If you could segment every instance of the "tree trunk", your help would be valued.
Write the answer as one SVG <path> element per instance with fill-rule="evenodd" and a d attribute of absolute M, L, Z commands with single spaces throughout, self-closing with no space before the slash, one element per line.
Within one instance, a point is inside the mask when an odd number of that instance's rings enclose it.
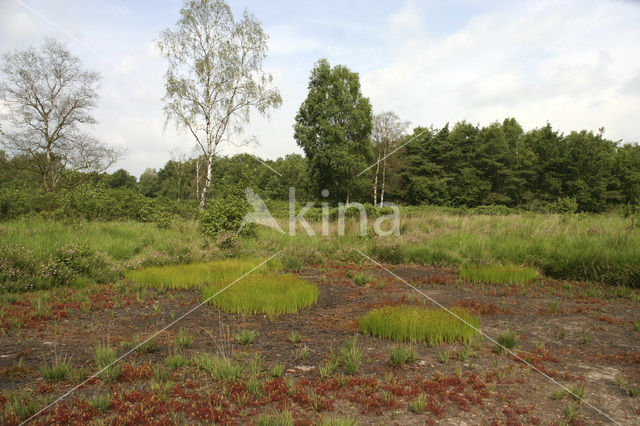
<path fill-rule="evenodd" d="M 199 155 L 196 159 L 196 192 L 195 196 L 196 200 L 197 198 L 200 194 L 199 183 L 200 175 L 199 177 L 200 166 L 200 162 Z"/>
<path fill-rule="evenodd" d="M 384 202 L 385 183 L 386 179 L 386 151 L 385 153 L 385 157 L 383 161 L 383 167 L 382 182 L 380 198 L 380 202 L 379 206 L 382 207 Z"/>
<path fill-rule="evenodd" d="M 377 159 L 375 177 L 373 191 L 373 205 L 376 206 L 378 197 L 377 198 L 377 193 L 378 177 L 379 173 L 380 157 L 380 153 L 378 153 L 378 157 Z"/>
<path fill-rule="evenodd" d="M 207 158 L 206 164 L 207 170 L 205 180 L 202 191 L 200 201 L 199 209 L 202 211 L 205 209 L 207 195 L 211 184 L 212 170 L 212 166 L 213 156 Z"/>

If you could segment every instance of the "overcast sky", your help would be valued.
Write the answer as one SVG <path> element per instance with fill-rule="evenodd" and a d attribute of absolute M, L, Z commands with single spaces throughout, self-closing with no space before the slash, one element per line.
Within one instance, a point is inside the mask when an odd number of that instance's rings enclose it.
<path fill-rule="evenodd" d="M 483 125 L 512 115 L 527 129 L 544 126 L 548 122 L 561 131 L 605 128 L 607 138 L 627 142 L 640 141 L 640 2 L 623 1 L 492 1 L 466 0 L 444 1 L 284 1 L 245 0 L 229 2 L 236 15 L 246 8 L 260 20 L 269 37 L 270 52 L 264 67 L 273 74 L 284 103 L 268 120 L 254 118 L 246 133 L 257 136 L 258 145 L 244 148 L 224 147 L 223 154 L 247 151 L 267 159 L 301 151 L 293 140 L 293 118 L 306 94 L 309 73 L 315 61 L 326 56 L 332 65 L 343 64 L 360 74 L 363 94 L 369 97 L 376 113 L 391 110 L 414 125 L 442 127 L 445 123 L 465 120 Z M 103 141 L 128 148 L 127 156 L 117 165 L 138 175 L 147 167 L 161 168 L 175 149 L 191 154 L 194 144 L 188 135 L 165 127 L 161 109 L 165 64 L 153 44 L 162 29 L 176 25 L 182 0 L 0 0 L 0 51 L 22 49 L 49 36 L 62 40 L 86 67 L 102 73 L 99 106 L 95 114 L 100 123 L 93 130 Z"/>

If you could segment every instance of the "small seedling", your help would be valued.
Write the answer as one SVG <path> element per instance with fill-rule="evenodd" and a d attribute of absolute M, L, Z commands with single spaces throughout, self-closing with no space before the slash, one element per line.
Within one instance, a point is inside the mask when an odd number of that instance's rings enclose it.
<path fill-rule="evenodd" d="M 106 344 L 98 345 L 94 348 L 94 357 L 97 367 L 100 372 L 98 377 L 105 382 L 109 382 L 116 381 L 120 376 L 122 371 L 120 364 L 114 364 L 116 357 L 116 350 Z"/>
<path fill-rule="evenodd" d="M 640 390 L 638 387 L 634 386 L 627 381 L 627 380 L 620 378 L 615 382 L 624 390 L 628 397 L 630 397 L 634 398 L 639 396 L 640 394 Z"/>
<path fill-rule="evenodd" d="M 298 332 L 297 331 L 294 331 L 290 332 L 288 337 L 291 342 L 295 343 L 299 343 L 303 340 L 303 336 Z"/>
<path fill-rule="evenodd" d="M 427 403 L 426 398 L 423 394 L 419 394 L 416 398 L 411 401 L 410 405 L 411 411 L 412 411 L 416 414 L 421 414 L 425 411 Z"/>
<path fill-rule="evenodd" d="M 59 358 L 56 356 L 53 361 L 51 365 L 43 367 L 42 366 L 40 370 L 44 378 L 51 381 L 65 380 L 71 376 L 72 368 L 70 363 L 67 358 Z"/>
<path fill-rule="evenodd" d="M 108 411 L 111 405 L 111 396 L 108 394 L 98 394 L 89 399 L 90 405 L 99 411 L 104 412 Z"/>
<path fill-rule="evenodd" d="M 189 360 L 180 354 L 176 353 L 176 354 L 168 356 L 165 360 L 165 364 L 169 369 L 173 371 L 190 364 Z"/>
<path fill-rule="evenodd" d="M 395 347 L 390 350 L 390 359 L 393 365 L 397 367 L 403 364 L 413 362 L 417 359 L 417 354 L 414 348 L 403 346 Z"/>
<path fill-rule="evenodd" d="M 184 331 L 185 330 L 180 330 L 175 340 L 175 345 L 180 348 L 187 348 L 192 344 L 194 340 L 193 336 L 192 336 Z"/>
<path fill-rule="evenodd" d="M 497 344 L 494 350 L 497 353 L 502 354 L 507 349 L 513 349 L 517 345 L 518 341 L 518 337 L 514 332 L 510 331 L 511 332 L 501 334 L 496 340 Z"/>
<path fill-rule="evenodd" d="M 305 345 L 299 350 L 298 355 L 298 357 L 303 360 L 306 360 L 309 356 L 309 348 Z"/>
<path fill-rule="evenodd" d="M 360 365 L 362 360 L 363 354 L 362 350 L 358 347 L 357 342 L 357 336 L 355 336 L 347 340 L 343 346 L 340 357 L 345 369 L 348 374 L 352 374 L 356 373 Z"/>
<path fill-rule="evenodd" d="M 282 364 L 275 364 L 270 370 L 270 375 L 273 377 L 280 377 L 283 375 L 284 371 L 284 365 Z"/>
<path fill-rule="evenodd" d="M 635 321 L 634 324 L 634 330 L 636 331 L 640 331 L 640 322 Z"/>
<path fill-rule="evenodd" d="M 242 345 L 246 345 L 250 344 L 258 337 L 259 333 L 257 330 L 243 330 L 240 332 L 235 336 L 237 341 Z"/>
<path fill-rule="evenodd" d="M 445 350 L 439 353 L 439 356 L 440 362 L 444 364 L 447 363 L 450 357 L 449 352 Z"/>
<path fill-rule="evenodd" d="M 577 401 L 583 400 L 584 399 L 585 391 L 584 386 L 580 385 L 579 385 L 572 387 L 570 390 L 570 394 L 573 399 Z"/>
<path fill-rule="evenodd" d="M 354 282 L 357 286 L 363 286 L 371 282 L 373 278 L 369 275 L 365 274 L 358 274 L 353 278 Z"/>
<path fill-rule="evenodd" d="M 565 397 L 566 393 L 567 392 L 561 389 L 560 389 L 552 392 L 551 398 L 555 400 L 563 399 Z"/>

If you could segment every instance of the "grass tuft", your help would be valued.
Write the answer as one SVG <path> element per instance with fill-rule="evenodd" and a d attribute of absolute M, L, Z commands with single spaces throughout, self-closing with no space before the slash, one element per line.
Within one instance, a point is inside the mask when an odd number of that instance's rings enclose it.
<path fill-rule="evenodd" d="M 391 348 L 390 353 L 390 360 L 393 365 L 397 367 L 406 363 L 416 362 L 417 358 L 417 353 L 413 347 L 400 346 Z"/>
<path fill-rule="evenodd" d="M 257 425 L 262 426 L 294 426 L 294 416 L 290 411 L 286 410 L 280 412 L 266 413 L 261 414 L 257 417 L 256 421 Z"/>
<path fill-rule="evenodd" d="M 346 340 L 341 350 L 340 359 L 344 367 L 347 374 L 355 374 L 358 370 L 361 364 L 363 356 L 363 352 L 362 351 L 357 344 L 357 335 Z"/>
<path fill-rule="evenodd" d="M 511 265 L 464 265 L 459 273 L 461 277 L 472 282 L 495 284 L 522 284 L 534 281 L 538 276 L 537 270 L 530 267 Z"/>
<path fill-rule="evenodd" d="M 414 343 L 425 342 L 431 345 L 443 343 L 451 343 L 459 340 L 468 341 L 477 333 L 474 329 L 442 309 L 433 309 L 411 306 L 387 306 L 372 310 L 363 316 L 360 321 L 360 327 L 362 331 L 375 337 L 384 338 L 400 341 L 406 341 Z M 450 310 L 475 328 L 479 327 L 479 320 L 464 308 L 455 307 Z"/>
<path fill-rule="evenodd" d="M 71 375 L 72 371 L 72 366 L 67 358 L 60 358 L 56 356 L 53 361 L 51 365 L 45 366 L 40 368 L 41 373 L 46 380 L 55 381 L 64 380 L 68 379 Z"/>
<path fill-rule="evenodd" d="M 247 345 L 250 344 L 258 337 L 259 333 L 257 330 L 243 330 L 238 333 L 237 333 L 235 337 L 239 344 L 243 345 Z"/>
<path fill-rule="evenodd" d="M 122 372 L 121 366 L 118 364 L 111 365 L 116 360 L 116 349 L 105 344 L 100 345 L 96 345 L 94 349 L 94 357 L 98 370 L 106 369 L 100 373 L 98 377 L 105 382 L 114 382 L 119 378 Z M 105 368 L 110 365 L 110 368 Z"/>
<path fill-rule="evenodd" d="M 507 349 L 514 349 L 518 342 L 518 336 L 514 332 L 510 331 L 511 332 L 504 333 L 497 337 L 496 340 L 497 344 L 494 349 L 495 352 L 501 354 Z"/>
<path fill-rule="evenodd" d="M 213 378 L 225 381 L 226 382 L 235 382 L 241 380 L 244 374 L 244 366 L 238 362 L 223 355 L 214 356 L 207 353 L 202 353 L 194 356 L 193 361 L 195 365 L 209 373 Z"/>
<path fill-rule="evenodd" d="M 111 405 L 111 396 L 108 394 L 98 394 L 89 399 L 91 406 L 100 411 L 104 412 L 108 411 Z"/>

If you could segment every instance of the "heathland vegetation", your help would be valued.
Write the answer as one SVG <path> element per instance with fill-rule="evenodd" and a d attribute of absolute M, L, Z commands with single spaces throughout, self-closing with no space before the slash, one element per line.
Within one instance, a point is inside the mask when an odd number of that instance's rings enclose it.
<path fill-rule="evenodd" d="M 190 134 L 199 152 L 193 159 L 178 154 L 159 169 L 149 168 L 137 178 L 125 170 L 106 171 L 121 154 L 89 136 L 99 75 L 86 71 L 62 44 L 48 39 L 42 46 L 4 55 L 0 99 L 9 112 L 0 137 L 0 241 L 0 424 L 17 424 L 41 413 L 43 423 L 198 423 L 319 424 L 356 424 L 356 411 L 365 423 L 422 423 L 444 418 L 458 423 L 472 412 L 479 423 L 512 424 L 566 421 L 580 424 L 582 399 L 610 395 L 597 403 L 621 417 L 639 413 L 626 399 L 637 396 L 640 266 L 640 146 L 607 140 L 603 130 L 560 132 L 548 125 L 525 131 L 513 117 L 481 126 L 463 121 L 441 127 L 410 127 L 393 112 L 376 113 L 361 88 L 358 73 L 320 58 L 311 71 L 307 96 L 295 117 L 294 138 L 304 152 L 272 160 L 248 155 L 218 156 L 219 146 L 250 119 L 250 111 L 266 114 L 282 102 L 269 74 L 262 71 L 267 37 L 258 21 L 246 12 L 237 20 L 223 1 L 186 0 L 175 29 L 162 31 L 158 47 L 169 64 L 165 80 L 165 118 Z M 244 195 L 255 193 L 272 214 L 271 226 L 242 222 L 253 205 Z M 383 236 L 373 225 L 395 211 L 399 232 Z M 591 375 L 587 367 L 598 364 L 608 376 Z M 70 397 L 39 413 L 58 394 Z M 565 387 L 551 393 L 549 376 Z M 31 99 L 46 95 L 47 102 L 32 107 Z M 308 226 L 289 220 L 302 212 Z M 292 186 L 297 202 L 288 203 Z M 603 420 L 594 412 L 586 421 Z"/>

